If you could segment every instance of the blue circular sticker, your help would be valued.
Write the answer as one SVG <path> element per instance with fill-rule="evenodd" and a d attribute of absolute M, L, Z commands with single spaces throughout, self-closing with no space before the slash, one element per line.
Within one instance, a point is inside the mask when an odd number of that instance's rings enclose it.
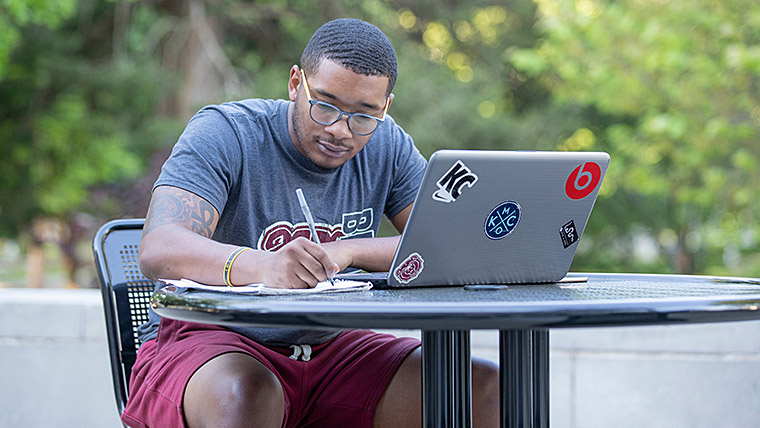
<path fill-rule="evenodd" d="M 503 238 L 512 232 L 517 226 L 521 217 L 521 207 L 516 201 L 506 201 L 494 208 L 486 218 L 484 228 L 486 236 L 493 240 L 498 240 Z"/>

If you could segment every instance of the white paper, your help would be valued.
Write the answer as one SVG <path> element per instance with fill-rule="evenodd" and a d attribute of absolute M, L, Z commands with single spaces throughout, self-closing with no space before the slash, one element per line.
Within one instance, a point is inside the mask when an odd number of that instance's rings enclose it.
<path fill-rule="evenodd" d="M 239 293 L 261 295 L 282 295 L 305 294 L 314 294 L 344 292 L 360 291 L 369 290 L 373 285 L 369 282 L 349 280 L 335 280 L 333 285 L 328 281 L 324 281 L 317 284 L 314 288 L 296 289 L 288 289 L 268 287 L 264 284 L 251 284 L 243 286 L 228 287 L 224 286 L 214 286 L 198 283 L 189 279 L 173 280 L 162 279 L 164 283 L 188 289 L 205 290 L 218 292 Z"/>

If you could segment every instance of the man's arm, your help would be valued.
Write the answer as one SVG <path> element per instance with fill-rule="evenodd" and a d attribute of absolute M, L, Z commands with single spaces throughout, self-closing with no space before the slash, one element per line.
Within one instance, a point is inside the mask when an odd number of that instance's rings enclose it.
<path fill-rule="evenodd" d="M 404 232 L 409 217 L 412 209 L 413 204 L 409 204 L 409 205 L 400 211 L 397 215 L 390 219 L 391 223 L 400 234 Z"/>
<path fill-rule="evenodd" d="M 139 258 L 141 271 L 147 276 L 156 279 L 160 278 L 177 279 L 184 277 L 211 284 L 223 284 L 222 272 L 214 261 L 224 258 L 227 253 L 234 251 L 234 247 L 217 243 L 211 240 L 219 218 L 219 214 L 210 203 L 194 194 L 181 189 L 168 186 L 160 186 L 154 190 L 148 211 L 141 241 Z"/>
<path fill-rule="evenodd" d="M 219 214 L 208 201 L 190 192 L 172 186 L 160 186 L 154 190 L 148 212 L 141 242 L 139 259 L 142 272 L 148 277 L 172 279 L 186 278 L 207 284 L 224 285 L 224 267 L 228 257 L 238 247 L 211 240 L 219 219 Z M 327 251 L 322 247 L 304 238 L 298 238 L 274 253 L 255 250 L 242 252 L 234 263 L 231 273 L 231 282 L 236 285 L 252 283 L 265 283 L 270 286 L 286 288 L 300 288 L 313 287 L 316 283 L 337 272 L 335 265 Z"/>

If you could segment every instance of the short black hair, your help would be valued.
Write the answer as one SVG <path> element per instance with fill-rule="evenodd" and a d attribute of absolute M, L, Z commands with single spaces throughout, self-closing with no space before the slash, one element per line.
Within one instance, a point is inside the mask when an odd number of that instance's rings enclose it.
<path fill-rule="evenodd" d="M 324 59 L 329 59 L 358 74 L 388 77 L 389 81 L 387 95 L 391 93 L 396 81 L 398 73 L 395 49 L 384 33 L 375 26 L 362 20 L 350 18 L 342 18 L 325 23 L 313 34 L 303 52 L 300 60 L 301 66 L 307 73 L 315 73 L 320 62 Z"/>

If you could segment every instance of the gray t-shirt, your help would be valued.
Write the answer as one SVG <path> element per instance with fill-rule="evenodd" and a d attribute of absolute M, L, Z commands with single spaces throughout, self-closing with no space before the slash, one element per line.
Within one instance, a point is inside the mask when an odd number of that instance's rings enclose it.
<path fill-rule="evenodd" d="M 287 125 L 287 112 L 289 101 L 251 99 L 205 107 L 192 118 L 163 167 L 155 186 L 168 185 L 185 189 L 207 200 L 221 214 L 213 239 L 220 242 L 270 251 L 275 251 L 297 237 L 310 235 L 295 193 L 296 188 L 302 188 L 313 214 L 319 237 L 324 242 L 351 238 L 376 236 L 383 214 L 391 218 L 414 201 L 426 163 L 411 139 L 388 115 L 358 155 L 337 169 L 325 169 L 313 163 L 296 149 L 289 136 Z M 335 336 L 338 332 L 279 328 L 237 328 L 231 328 L 261 343 L 273 345 L 319 344 Z M 152 314 L 150 322 L 139 329 L 145 340 L 156 336 L 158 316 Z"/>

